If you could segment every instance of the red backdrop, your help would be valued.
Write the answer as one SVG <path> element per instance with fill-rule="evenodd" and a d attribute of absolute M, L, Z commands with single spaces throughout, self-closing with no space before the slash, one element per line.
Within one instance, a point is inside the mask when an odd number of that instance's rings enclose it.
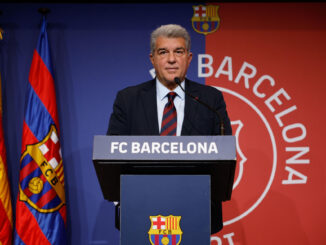
<path fill-rule="evenodd" d="M 223 204 L 225 229 L 212 238 L 212 244 L 326 244 L 326 234 L 324 226 L 326 220 L 325 169 L 325 112 L 326 28 L 326 5 L 321 3 L 310 4 L 306 3 L 226 3 L 219 5 L 220 26 L 217 31 L 206 36 L 206 55 L 199 58 L 199 76 L 206 77 L 206 83 L 220 88 L 224 93 L 234 132 L 238 140 L 238 164 L 232 200 Z"/>

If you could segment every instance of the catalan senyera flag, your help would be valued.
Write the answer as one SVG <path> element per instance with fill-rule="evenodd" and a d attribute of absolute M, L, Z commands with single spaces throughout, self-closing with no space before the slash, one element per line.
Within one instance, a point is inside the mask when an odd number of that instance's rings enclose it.
<path fill-rule="evenodd" d="M 64 175 L 60 143 L 59 138 L 59 126 L 56 103 L 55 90 L 46 25 L 45 17 L 43 17 L 42 25 L 36 49 L 34 51 L 29 77 L 26 94 L 25 117 L 24 115 L 22 142 L 22 150 L 20 164 L 19 191 L 16 204 L 16 220 L 14 236 L 14 244 L 40 244 L 44 245 L 49 244 L 54 244 L 61 245 L 66 244 L 66 206 L 64 184 Z"/>
<path fill-rule="evenodd" d="M 11 202 L 10 189 L 8 177 L 7 173 L 6 152 L 4 141 L 4 135 L 2 121 L 2 105 L 1 82 L 1 76 L 0 79 L 0 245 L 12 245 L 12 228 L 13 224 L 12 217 L 12 209 Z"/>

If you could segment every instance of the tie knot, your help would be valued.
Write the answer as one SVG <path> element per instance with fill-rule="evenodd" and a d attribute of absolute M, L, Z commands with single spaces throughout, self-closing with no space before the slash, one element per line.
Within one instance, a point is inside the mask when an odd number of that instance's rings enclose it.
<path fill-rule="evenodd" d="M 173 101 L 176 96 L 176 93 L 174 92 L 169 92 L 167 95 L 169 101 Z"/>

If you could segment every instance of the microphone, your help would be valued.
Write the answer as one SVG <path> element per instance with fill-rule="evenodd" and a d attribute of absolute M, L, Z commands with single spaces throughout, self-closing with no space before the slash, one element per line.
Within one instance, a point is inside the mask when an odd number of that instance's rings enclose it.
<path fill-rule="evenodd" d="M 207 108 L 211 111 L 215 113 L 218 117 L 220 122 L 220 129 L 221 135 L 224 135 L 224 122 L 220 113 L 216 110 L 206 103 L 198 99 L 200 98 L 196 97 L 189 93 L 185 91 L 181 85 L 181 82 L 179 78 L 175 76 L 174 81 L 183 91 L 186 95 L 190 97 L 197 102 L 201 104 Z"/>

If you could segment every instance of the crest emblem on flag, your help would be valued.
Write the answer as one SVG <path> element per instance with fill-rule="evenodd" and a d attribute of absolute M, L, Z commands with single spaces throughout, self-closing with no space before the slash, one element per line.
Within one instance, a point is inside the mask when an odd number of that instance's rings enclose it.
<path fill-rule="evenodd" d="M 166 216 L 159 215 L 157 216 L 150 216 L 151 224 L 150 230 L 148 231 L 149 237 L 149 239 L 152 245 L 179 245 L 181 241 L 182 233 L 183 233 L 180 228 L 180 224 L 181 216 L 172 216 L 174 215 Z"/>
<path fill-rule="evenodd" d="M 200 5 L 195 5 L 197 6 L 193 6 L 194 14 L 191 20 L 192 22 L 193 29 L 198 33 L 206 35 L 214 32 L 218 29 L 220 21 L 220 19 L 218 13 L 219 6 L 215 5 L 206 5 L 208 6 Z"/>
<path fill-rule="evenodd" d="M 40 212 L 47 213 L 56 211 L 65 203 L 65 199 L 63 179 L 63 169 L 60 144 L 56 129 L 54 125 L 51 125 L 49 132 L 43 140 L 33 145 L 27 145 L 26 150 L 22 155 L 21 160 L 20 192 L 20 200 L 28 202 L 31 206 Z"/>

